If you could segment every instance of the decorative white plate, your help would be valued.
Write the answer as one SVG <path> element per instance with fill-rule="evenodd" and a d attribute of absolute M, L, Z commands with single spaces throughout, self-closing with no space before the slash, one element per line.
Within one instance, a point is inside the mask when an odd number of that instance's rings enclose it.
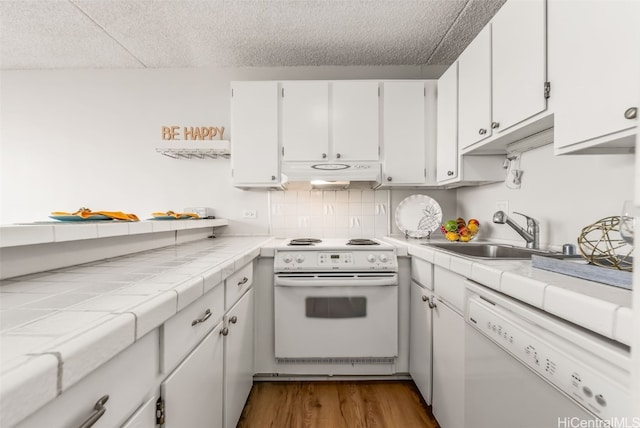
<path fill-rule="evenodd" d="M 432 232 L 440 228 L 442 220 L 442 210 L 439 204 L 429 196 L 417 194 L 409 196 L 402 200 L 396 209 L 395 214 L 396 224 L 401 232 L 405 233 L 414 238 L 420 238 L 429 236 Z"/>

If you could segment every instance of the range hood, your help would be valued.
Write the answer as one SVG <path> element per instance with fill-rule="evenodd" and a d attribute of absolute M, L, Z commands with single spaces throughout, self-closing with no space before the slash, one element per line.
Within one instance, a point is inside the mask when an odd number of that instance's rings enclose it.
<path fill-rule="evenodd" d="M 373 188 L 378 186 L 381 181 L 381 164 L 378 162 L 282 162 L 282 174 L 285 176 L 288 183 L 309 183 L 312 188 L 346 188 L 353 184 L 358 183 L 359 186 L 365 186 Z"/>

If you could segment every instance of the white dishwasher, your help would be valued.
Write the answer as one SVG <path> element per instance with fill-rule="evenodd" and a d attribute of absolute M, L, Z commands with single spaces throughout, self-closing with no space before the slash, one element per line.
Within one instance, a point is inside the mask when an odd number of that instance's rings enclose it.
<path fill-rule="evenodd" d="M 467 280 L 468 303 L 466 308 L 465 345 L 465 419 L 469 428 L 552 428 L 634 426 L 638 421 L 631 418 L 631 402 L 629 382 L 631 362 L 629 348 L 614 341 L 610 341 L 551 315 Z"/>

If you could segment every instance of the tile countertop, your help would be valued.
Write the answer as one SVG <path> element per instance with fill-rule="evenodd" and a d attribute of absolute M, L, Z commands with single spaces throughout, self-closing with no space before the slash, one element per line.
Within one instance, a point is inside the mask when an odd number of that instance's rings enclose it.
<path fill-rule="evenodd" d="M 477 259 L 455 255 L 430 246 L 427 241 L 401 238 L 385 238 L 386 241 L 397 246 L 400 254 L 406 249 L 407 253 L 451 270 L 476 282 L 500 292 L 611 339 L 630 345 L 632 337 L 632 291 L 620 288 L 539 269 L 533 268 L 530 260 L 493 260 Z"/>
<path fill-rule="evenodd" d="M 228 219 L 188 219 L 186 220 L 147 220 L 131 222 L 114 220 L 110 221 L 83 221 L 69 222 L 51 221 L 23 224 L 0 225 L 0 248 L 17 246 L 100 238 L 170 231 L 224 226 L 228 225 Z"/>
<path fill-rule="evenodd" d="M 238 269 L 259 255 L 261 247 L 273 239 L 268 237 L 221 237 L 213 239 L 207 239 L 55 270 L 0 281 L 0 425 L 11 425 L 54 398 L 101 365 L 171 317 L 178 311 L 210 290 Z"/>

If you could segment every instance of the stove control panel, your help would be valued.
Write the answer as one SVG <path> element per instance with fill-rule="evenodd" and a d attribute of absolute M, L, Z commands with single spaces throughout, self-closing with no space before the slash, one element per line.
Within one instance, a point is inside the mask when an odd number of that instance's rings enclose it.
<path fill-rule="evenodd" d="M 394 250 L 360 251 L 343 251 L 339 250 L 331 251 L 307 251 L 284 250 L 276 252 L 274 263 L 275 272 L 301 270 L 305 271 L 318 270 L 343 270 L 356 271 L 360 270 L 364 271 L 375 270 L 396 272 L 398 268 L 397 259 Z"/>
<path fill-rule="evenodd" d="M 624 416 L 629 408 L 631 399 L 628 386 L 621 384 L 605 374 L 601 368 L 597 368 L 574 356 L 587 352 L 568 341 L 560 346 L 544 340 L 544 331 L 539 327 L 517 320 L 508 312 L 488 306 L 480 299 L 472 298 L 469 302 L 467 322 L 551 384 L 598 418 L 605 420 L 614 417 Z M 607 370 L 620 371 L 618 378 L 625 377 L 620 369 L 611 365 Z"/>
<path fill-rule="evenodd" d="M 354 261 L 353 253 L 348 252 L 344 253 L 317 253 L 317 261 L 319 266 L 344 266 L 353 265 Z"/>

